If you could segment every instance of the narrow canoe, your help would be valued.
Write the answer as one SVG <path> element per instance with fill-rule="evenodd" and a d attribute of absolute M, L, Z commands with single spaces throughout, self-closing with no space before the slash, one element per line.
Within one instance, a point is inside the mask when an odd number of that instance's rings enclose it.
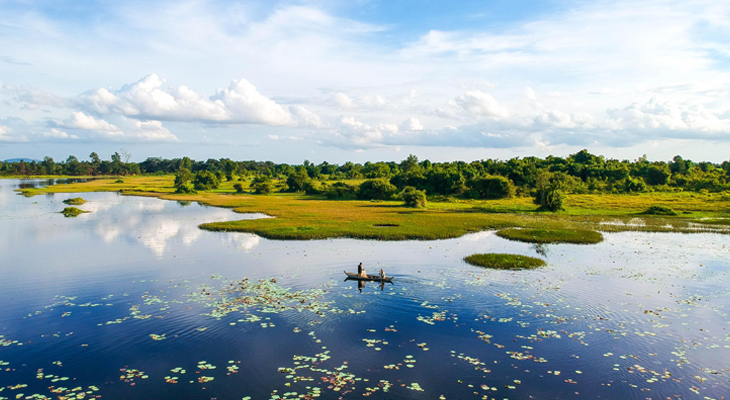
<path fill-rule="evenodd" d="M 393 278 L 394 277 L 386 277 L 382 278 L 381 276 L 377 275 L 367 275 L 367 278 L 362 277 L 355 273 L 344 271 L 348 278 L 359 280 L 374 281 L 378 281 L 391 282 Z"/>

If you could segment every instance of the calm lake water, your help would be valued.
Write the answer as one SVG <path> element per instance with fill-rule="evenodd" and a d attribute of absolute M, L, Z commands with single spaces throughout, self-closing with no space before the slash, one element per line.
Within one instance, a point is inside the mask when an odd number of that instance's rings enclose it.
<path fill-rule="evenodd" d="M 205 232 L 196 227 L 202 222 L 262 217 L 197 205 L 103 193 L 79 194 L 89 202 L 79 207 L 92 213 L 64 219 L 62 200 L 79 195 L 60 194 L 25 198 L 13 192 L 23 184 L 43 184 L 47 181 L 0 180 L 0 398 L 215 399 L 376 398 L 409 399 L 696 399 L 727 398 L 730 393 L 730 236 L 706 233 L 684 234 L 608 233 L 601 245 L 532 245 L 507 241 L 488 231 L 451 240 L 388 242 L 343 239 L 314 241 L 270 241 L 252 234 Z M 503 252 L 543 257 L 550 265 L 537 271 L 508 272 L 487 270 L 465 264 L 462 257 L 474 253 Z M 355 271 L 361 261 L 371 274 L 382 268 L 395 279 L 392 285 L 369 283 L 359 290 L 357 282 L 344 281 L 343 270 Z"/>

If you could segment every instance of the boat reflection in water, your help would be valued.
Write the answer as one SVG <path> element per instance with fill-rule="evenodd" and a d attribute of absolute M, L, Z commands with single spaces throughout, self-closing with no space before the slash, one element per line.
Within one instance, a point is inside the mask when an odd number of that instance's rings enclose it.
<path fill-rule="evenodd" d="M 369 280 L 353 278 L 348 276 L 345 280 L 345 282 L 350 281 L 356 281 L 358 285 L 358 289 L 361 293 L 363 291 L 362 290 L 365 286 L 367 281 Z M 393 286 L 393 282 L 389 280 L 382 280 L 378 282 L 377 282 L 379 287 L 383 292 L 386 282 L 391 284 Z"/>

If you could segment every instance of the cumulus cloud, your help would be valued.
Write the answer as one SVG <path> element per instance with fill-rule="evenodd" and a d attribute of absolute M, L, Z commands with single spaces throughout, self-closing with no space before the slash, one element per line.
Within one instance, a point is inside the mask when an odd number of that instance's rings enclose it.
<path fill-rule="evenodd" d="M 47 138 L 62 139 L 79 139 L 79 136 L 75 135 L 69 135 L 67 132 L 61 131 L 55 128 L 51 128 L 50 131 L 49 131 L 42 133 L 42 137 L 43 136 Z"/>
<path fill-rule="evenodd" d="M 419 131 L 424 129 L 423 125 L 421 123 L 418 119 L 411 117 L 410 118 L 406 120 L 402 123 L 401 124 L 399 128 L 402 131 Z"/>
<path fill-rule="evenodd" d="M 61 127 L 93 131 L 104 136 L 118 136 L 123 134 L 119 128 L 103 120 L 99 120 L 82 112 L 73 112 L 70 118 L 57 124 Z"/>
<path fill-rule="evenodd" d="M 398 131 L 398 126 L 393 124 L 381 123 L 377 125 L 369 125 L 350 116 L 346 116 L 341 118 L 339 126 L 330 132 L 330 136 L 322 139 L 325 143 L 347 148 L 356 147 L 369 147 L 381 145 L 384 139 L 397 133 Z"/>
<path fill-rule="evenodd" d="M 501 106 L 491 95 L 478 90 L 476 91 L 469 91 L 459 96 L 454 100 L 456 104 L 469 113 L 478 116 L 497 118 L 505 118 L 509 116 L 509 113 L 506 108 Z"/>
<path fill-rule="evenodd" d="M 185 86 L 173 86 L 163 89 L 164 81 L 155 74 L 151 74 L 134 83 L 123 86 L 120 90 L 112 92 L 103 88 L 80 95 L 76 100 L 78 105 L 97 114 L 119 114 L 127 117 L 145 120 L 177 121 L 243 124 L 261 124 L 275 126 L 296 126 L 319 127 L 323 126 L 321 117 L 301 106 L 292 106 L 287 109 L 260 93 L 253 84 L 244 79 L 233 80 L 227 88 L 219 88 L 212 96 L 206 97 L 197 93 Z"/>
<path fill-rule="evenodd" d="M 153 120 L 143 121 L 127 119 L 125 121 L 125 134 L 126 134 L 132 137 L 148 141 L 176 141 L 178 138 L 162 125 L 162 122 Z"/>
<path fill-rule="evenodd" d="M 660 137 L 661 132 L 674 137 L 679 136 L 705 138 L 723 138 L 727 139 L 730 134 L 730 119 L 715 112 L 706 109 L 701 105 L 690 105 L 667 101 L 661 101 L 653 98 L 645 104 L 634 103 L 622 109 L 611 109 L 607 111 L 608 115 L 606 122 L 607 127 L 617 130 L 629 130 Z"/>

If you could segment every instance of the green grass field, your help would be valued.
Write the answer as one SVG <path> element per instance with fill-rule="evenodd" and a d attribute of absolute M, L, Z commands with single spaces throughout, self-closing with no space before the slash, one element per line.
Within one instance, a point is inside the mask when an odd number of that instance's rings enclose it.
<path fill-rule="evenodd" d="M 200 228 L 216 231 L 234 231 L 255 233 L 266 238 L 304 240 L 342 237 L 390 240 L 455 238 L 471 232 L 512 227 L 548 230 L 637 231 L 681 232 L 712 231 L 730 233 L 730 227 L 723 224 L 702 223 L 703 219 L 720 220 L 729 215 L 730 202 L 722 196 L 683 192 L 675 193 L 650 193 L 635 195 L 568 195 L 565 205 L 565 210 L 557 213 L 538 212 L 531 199 L 522 197 L 496 200 L 456 200 L 445 202 L 429 201 L 425 209 L 404 208 L 401 201 L 328 200 L 323 196 L 309 196 L 291 193 L 273 193 L 269 195 L 237 194 L 234 188 L 235 181 L 225 182 L 216 190 L 194 194 L 174 194 L 173 176 L 124 177 L 123 183 L 115 183 L 116 178 L 94 180 L 87 182 L 19 190 L 27 196 L 49 193 L 76 193 L 102 191 L 120 192 L 125 195 L 147 196 L 179 201 L 194 201 L 211 206 L 231 208 L 238 213 L 263 213 L 276 218 L 212 223 L 203 224 Z M 681 215 L 675 216 L 641 215 L 641 213 L 653 205 L 670 207 Z"/>

